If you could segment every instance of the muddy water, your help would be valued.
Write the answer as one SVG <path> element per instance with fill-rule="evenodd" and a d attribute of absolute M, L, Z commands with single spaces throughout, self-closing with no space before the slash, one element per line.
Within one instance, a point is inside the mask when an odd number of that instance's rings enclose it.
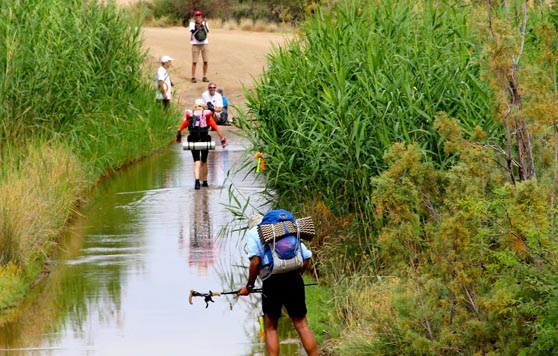
<path fill-rule="evenodd" d="M 83 216 L 74 223 L 60 245 L 61 255 L 49 263 L 49 275 L 36 285 L 21 311 L 14 316 L 12 321 L 0 329 L 0 355 L 223 355 L 227 356 L 265 355 L 258 319 L 260 312 L 260 294 L 248 297 L 218 296 L 206 304 L 202 297 L 194 297 L 191 305 L 188 298 L 191 289 L 201 292 L 234 290 L 245 283 L 247 274 L 242 227 L 233 211 L 249 202 L 248 214 L 255 210 L 264 211 L 263 185 L 259 177 L 239 169 L 243 163 L 254 159 L 244 155 L 244 142 L 228 132 L 230 147 L 209 152 L 209 188 L 194 190 L 191 153 L 175 145 L 121 171 L 114 177 L 102 183 L 82 210 Z M 300 355 L 304 354 L 287 319 L 281 322 L 281 355 Z"/>

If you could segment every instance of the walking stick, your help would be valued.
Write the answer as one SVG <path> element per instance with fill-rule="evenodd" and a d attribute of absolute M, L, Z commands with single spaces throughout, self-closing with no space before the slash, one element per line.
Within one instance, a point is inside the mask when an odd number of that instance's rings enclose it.
<path fill-rule="evenodd" d="M 203 297 L 206 304 L 206 308 L 208 308 L 210 302 L 214 303 L 213 296 L 230 295 L 234 295 L 238 294 L 238 290 L 233 291 L 217 292 L 208 291 L 207 293 L 203 293 L 196 291 L 192 289 L 189 294 L 189 304 L 193 305 L 193 297 Z M 250 291 L 252 293 L 262 293 L 262 288 L 257 288 Z M 319 285 L 316 283 L 303 284 L 306 286 Z"/>
<path fill-rule="evenodd" d="M 201 293 L 194 290 L 190 290 L 189 299 L 189 304 L 193 305 L 193 297 L 203 297 L 205 302 L 206 302 L 206 308 L 208 308 L 209 302 L 210 302 L 214 303 L 213 296 L 230 295 L 234 295 L 238 294 L 238 290 L 234 291 L 220 292 L 214 292 L 210 291 L 206 293 Z M 253 293 L 261 293 L 263 289 L 259 288 L 251 291 Z"/>

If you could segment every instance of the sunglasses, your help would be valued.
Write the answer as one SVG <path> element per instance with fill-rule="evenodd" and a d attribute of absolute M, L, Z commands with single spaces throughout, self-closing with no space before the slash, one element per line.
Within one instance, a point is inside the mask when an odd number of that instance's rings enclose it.
<path fill-rule="evenodd" d="M 216 89 L 216 87 L 209 87 L 209 89 Z"/>

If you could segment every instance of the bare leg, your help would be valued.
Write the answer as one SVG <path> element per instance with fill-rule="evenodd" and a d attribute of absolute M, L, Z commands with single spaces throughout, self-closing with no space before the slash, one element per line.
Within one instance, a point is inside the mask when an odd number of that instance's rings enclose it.
<path fill-rule="evenodd" d="M 196 68 L 197 64 L 198 63 L 194 62 L 192 64 L 192 78 L 195 78 Z"/>
<path fill-rule="evenodd" d="M 209 62 L 205 61 L 203 63 L 203 77 L 207 77 L 208 63 Z"/>
<path fill-rule="evenodd" d="M 264 315 L 265 342 L 266 346 L 267 356 L 279 356 L 279 340 L 277 332 L 278 319 L 274 319 L 269 317 L 268 315 Z"/>
<path fill-rule="evenodd" d="M 200 179 L 201 161 L 195 161 L 194 164 L 194 175 L 196 180 L 198 180 Z"/>
<path fill-rule="evenodd" d="M 296 330 L 299 335 L 302 342 L 304 348 L 308 356 L 318 356 L 318 349 L 317 344 L 312 332 L 308 326 L 306 316 L 301 318 L 291 318 L 291 319 Z"/>
<path fill-rule="evenodd" d="M 202 181 L 207 181 L 208 179 L 208 166 L 207 162 L 202 162 L 201 165 L 201 171 Z"/>

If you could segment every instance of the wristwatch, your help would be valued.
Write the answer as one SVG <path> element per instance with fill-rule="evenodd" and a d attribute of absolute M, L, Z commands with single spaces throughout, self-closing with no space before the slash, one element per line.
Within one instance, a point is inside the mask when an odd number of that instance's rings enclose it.
<path fill-rule="evenodd" d="M 254 284 L 247 284 L 246 286 L 249 291 L 253 291 L 254 287 Z"/>

